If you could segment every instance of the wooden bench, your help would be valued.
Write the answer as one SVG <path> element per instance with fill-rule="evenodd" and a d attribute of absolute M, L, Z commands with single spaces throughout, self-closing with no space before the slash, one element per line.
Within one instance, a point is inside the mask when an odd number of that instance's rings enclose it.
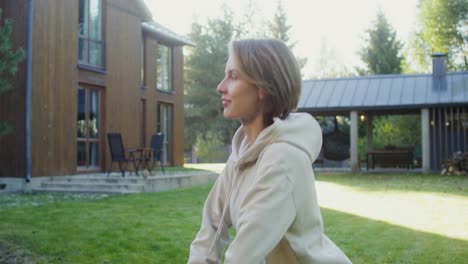
<path fill-rule="evenodd" d="M 413 161 L 413 147 L 387 147 L 387 148 L 368 151 L 366 156 L 367 162 L 367 169 L 371 168 L 374 169 L 376 165 L 383 167 L 393 167 L 391 168 L 400 167 L 405 167 L 409 169 L 412 167 Z"/>

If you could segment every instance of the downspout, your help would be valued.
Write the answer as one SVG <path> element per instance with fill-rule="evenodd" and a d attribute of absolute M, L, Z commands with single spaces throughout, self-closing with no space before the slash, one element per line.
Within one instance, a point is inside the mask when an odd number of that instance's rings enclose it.
<path fill-rule="evenodd" d="M 32 44 L 33 22 L 33 11 L 34 7 L 33 4 L 33 0 L 28 0 L 28 18 L 27 47 L 27 51 L 26 55 L 27 57 L 26 80 L 26 129 L 25 133 L 26 135 L 26 174 L 25 179 L 26 183 L 29 183 L 31 179 L 31 107 L 32 73 Z"/>

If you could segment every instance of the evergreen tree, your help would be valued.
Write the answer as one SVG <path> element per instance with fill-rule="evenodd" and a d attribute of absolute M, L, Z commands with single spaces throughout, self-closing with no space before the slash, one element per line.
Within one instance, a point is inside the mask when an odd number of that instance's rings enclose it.
<path fill-rule="evenodd" d="M 187 59 L 186 68 L 186 73 L 187 81 L 185 94 L 185 146 L 186 150 L 190 149 L 200 137 L 201 140 L 208 140 L 207 135 L 211 138 L 215 138 L 228 146 L 235 131 L 239 125 L 238 121 L 225 120 L 222 115 L 223 111 L 220 94 L 216 90 L 217 86 L 224 77 L 224 71 L 228 56 L 228 45 L 230 41 L 239 37 L 240 28 L 234 24 L 232 12 L 226 8 L 223 19 L 210 19 L 205 27 L 197 23 L 192 23 L 192 30 L 190 34 L 190 39 L 194 42 L 195 46 L 191 51 Z"/>
<path fill-rule="evenodd" d="M 413 67 L 418 71 L 429 72 L 431 68 L 431 55 L 436 52 L 442 52 L 447 54 L 447 68 L 450 70 L 468 70 L 468 0 L 420 0 L 418 5 L 419 11 L 419 29 L 412 38 L 410 52 L 411 57 L 414 59 Z"/>
<path fill-rule="evenodd" d="M 367 65 L 367 70 L 359 73 L 362 75 L 367 73 L 374 74 L 398 74 L 402 72 L 403 59 L 401 53 L 402 44 L 396 38 L 396 34 L 386 19 L 383 13 L 380 10 L 377 14 L 377 18 L 371 29 L 367 31 L 368 35 L 368 45 L 360 51 L 361 58 Z M 384 145 L 409 146 L 418 146 L 420 143 L 420 116 L 399 116 L 391 115 L 389 116 L 376 116 L 373 121 L 374 131 L 374 147 L 383 147 Z M 365 145 L 361 143 L 361 149 L 364 154 Z"/>
<path fill-rule="evenodd" d="M 13 28 L 13 24 L 11 20 L 7 19 L 3 20 L 2 15 L 3 13 L 2 9 L 0 9 L 0 95 L 8 90 L 12 88 L 10 78 L 16 74 L 17 70 L 17 66 L 20 61 L 24 58 L 24 52 L 21 48 L 14 51 L 12 45 L 10 38 Z M 12 129 L 6 121 L 0 123 L 0 136 L 4 135 L 12 131 Z M 2 20 L 4 22 L 2 27 Z"/>
<path fill-rule="evenodd" d="M 289 31 L 291 28 L 291 26 L 287 24 L 287 17 L 281 1 L 279 1 L 277 7 L 277 9 L 274 15 L 273 20 L 273 21 L 269 23 L 269 27 L 273 38 L 279 39 L 285 42 L 291 49 L 294 48 L 295 43 L 289 43 L 290 39 L 289 35 Z"/>
<path fill-rule="evenodd" d="M 289 31 L 291 27 L 287 22 L 287 17 L 281 1 L 278 1 L 277 8 L 273 18 L 272 22 L 268 23 L 269 29 L 270 29 L 270 33 L 272 37 L 280 40 L 287 44 L 290 49 L 293 50 L 296 43 L 295 42 L 291 43 L 290 40 Z M 299 65 L 300 69 L 304 69 L 303 68 L 307 62 L 307 58 L 297 57 L 296 55 L 296 59 Z"/>
<path fill-rule="evenodd" d="M 372 28 L 367 31 L 368 36 L 367 41 L 367 46 L 363 48 L 359 53 L 362 60 L 366 63 L 367 68 L 364 72 L 360 72 L 361 76 L 365 72 L 369 73 L 373 75 L 378 74 L 397 74 L 402 72 L 402 59 L 401 52 L 402 45 L 396 38 L 396 33 L 388 22 L 383 13 L 380 10 L 377 14 L 377 18 L 372 27 Z"/>

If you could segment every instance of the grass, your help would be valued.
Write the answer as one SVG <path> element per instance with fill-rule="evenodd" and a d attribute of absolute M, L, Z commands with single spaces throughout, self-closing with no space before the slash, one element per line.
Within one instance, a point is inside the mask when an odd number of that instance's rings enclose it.
<path fill-rule="evenodd" d="M 186 263 L 189 245 L 199 228 L 202 206 L 210 186 L 164 192 L 106 196 L 59 194 L 0 194 L 0 263 Z M 442 177 L 435 175 L 337 174 L 318 174 L 317 179 L 317 188 L 327 235 L 347 254 L 354 263 L 463 263 L 468 257 L 468 235 L 465 230 L 468 225 L 468 177 Z"/>

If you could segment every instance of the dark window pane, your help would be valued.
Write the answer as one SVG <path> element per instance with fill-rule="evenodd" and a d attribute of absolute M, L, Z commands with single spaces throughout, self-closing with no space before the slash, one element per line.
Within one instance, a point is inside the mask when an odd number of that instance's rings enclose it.
<path fill-rule="evenodd" d="M 98 91 L 94 90 L 90 90 L 90 99 L 89 124 L 89 128 L 90 138 L 98 138 L 99 136 L 99 96 Z"/>
<path fill-rule="evenodd" d="M 88 9 L 89 11 L 88 2 L 90 0 L 79 0 L 79 16 L 78 20 L 79 31 L 78 31 L 80 35 L 84 36 L 88 35 Z"/>
<path fill-rule="evenodd" d="M 79 58 L 79 62 L 83 63 L 88 64 L 88 43 L 85 39 L 81 38 L 79 38 L 79 46 L 78 48 L 79 52 L 78 56 Z"/>
<path fill-rule="evenodd" d="M 169 157 L 170 157 L 169 152 L 170 151 L 169 147 L 169 143 L 171 136 L 171 119 L 172 105 L 168 104 L 159 104 L 158 107 L 158 127 L 157 131 L 158 133 L 162 133 L 166 136 L 164 137 L 163 156 L 163 161 L 166 162 L 170 162 Z"/>
<path fill-rule="evenodd" d="M 78 109 L 77 114 L 78 112 L 77 121 L 77 135 L 80 139 L 86 136 L 86 93 L 85 89 L 79 87 L 78 92 Z"/>
<path fill-rule="evenodd" d="M 77 147 L 77 162 L 78 166 L 86 166 L 86 143 L 84 142 L 78 142 Z"/>
<path fill-rule="evenodd" d="M 89 46 L 90 50 L 89 55 L 90 56 L 89 60 L 89 64 L 97 66 L 102 66 L 102 44 L 99 42 L 93 41 L 89 41 Z"/>
<path fill-rule="evenodd" d="M 99 166 L 99 144 L 96 142 L 92 142 L 94 143 L 90 143 L 90 147 L 89 156 L 90 166 Z"/>

